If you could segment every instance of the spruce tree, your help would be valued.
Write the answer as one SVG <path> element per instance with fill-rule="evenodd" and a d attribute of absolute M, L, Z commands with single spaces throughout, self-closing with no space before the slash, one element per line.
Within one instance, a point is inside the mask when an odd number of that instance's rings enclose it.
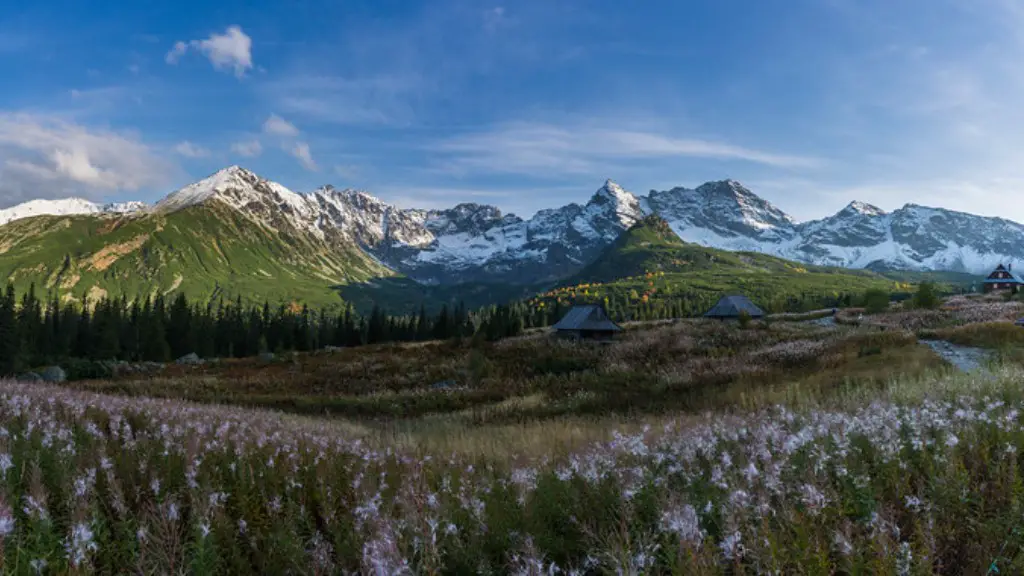
<path fill-rule="evenodd" d="M 6 291 L 0 298 L 0 376 L 13 375 L 18 368 L 18 361 L 20 344 L 17 331 L 15 308 L 15 294 L 13 284 L 8 284 Z"/>

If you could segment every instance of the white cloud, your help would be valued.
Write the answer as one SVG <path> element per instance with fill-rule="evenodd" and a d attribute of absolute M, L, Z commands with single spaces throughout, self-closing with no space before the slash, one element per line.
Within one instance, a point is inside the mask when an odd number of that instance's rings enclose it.
<path fill-rule="evenodd" d="M 236 142 L 231 145 L 231 151 L 239 156 L 248 157 L 254 157 L 259 156 L 262 152 L 262 144 L 257 140 L 254 139 L 249 141 Z"/>
<path fill-rule="evenodd" d="M 180 155 L 189 158 L 199 158 L 208 157 L 210 154 L 209 150 L 205 148 L 188 141 L 183 141 L 174 146 L 174 151 Z"/>
<path fill-rule="evenodd" d="M 168 64 L 175 64 L 190 50 L 195 50 L 205 55 L 216 69 L 232 69 L 236 77 L 242 78 L 247 70 L 252 69 L 252 39 L 238 26 L 229 26 L 223 34 L 213 34 L 205 40 L 178 41 L 167 54 L 165 59 Z"/>
<path fill-rule="evenodd" d="M 296 142 L 292 147 L 288 149 L 288 152 L 294 156 L 305 169 L 312 171 L 317 171 L 318 169 L 317 165 L 312 157 L 309 145 L 304 142 Z"/>
<path fill-rule="evenodd" d="M 686 157 L 741 161 L 781 168 L 811 167 L 820 163 L 818 159 L 770 152 L 724 143 L 699 139 L 681 138 L 650 132 L 601 128 L 590 126 L 560 126 L 536 123 L 511 123 L 456 137 L 432 146 L 433 150 L 443 153 L 448 157 L 441 162 L 443 168 L 453 172 L 480 173 L 534 174 L 538 173 L 575 174 L 599 173 L 611 160 L 666 159 L 676 157 Z"/>
<path fill-rule="evenodd" d="M 87 127 L 51 117 L 31 114 L 0 113 L 0 176 L 0 204 L 12 204 L 34 198 L 53 198 L 72 194 L 95 198 L 118 191 L 136 191 L 147 186 L 162 186 L 167 184 L 173 166 L 153 153 L 152 149 L 132 135 Z"/>
<path fill-rule="evenodd" d="M 294 125 L 275 114 L 271 114 L 263 124 L 263 131 L 269 134 L 286 137 L 294 137 L 298 135 L 299 131 Z"/>

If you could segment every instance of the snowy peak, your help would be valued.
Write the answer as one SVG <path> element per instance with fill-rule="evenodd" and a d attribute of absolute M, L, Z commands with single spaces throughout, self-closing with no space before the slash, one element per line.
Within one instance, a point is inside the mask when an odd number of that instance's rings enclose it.
<path fill-rule="evenodd" d="M 595 192 L 585 208 L 587 216 L 599 224 L 604 224 L 622 228 L 616 234 L 628 228 L 644 217 L 645 211 L 639 198 L 624 189 L 609 178 L 600 189 Z"/>
<path fill-rule="evenodd" d="M 232 166 L 221 170 L 201 180 L 172 193 L 156 204 L 156 209 L 164 211 L 175 211 L 203 203 L 220 193 L 231 191 L 254 191 L 256 185 L 260 182 L 260 178 L 253 173 L 238 166 Z"/>
<path fill-rule="evenodd" d="M 30 217 L 47 215 L 58 216 L 96 214 L 120 214 L 137 212 L 147 209 L 147 204 L 140 202 L 113 203 L 102 205 L 80 198 L 68 198 L 56 200 L 32 200 L 0 211 L 0 226 L 12 221 Z"/>
<path fill-rule="evenodd" d="M 123 214 L 141 212 L 146 210 L 150 207 L 145 203 L 140 201 L 129 201 L 125 202 L 105 203 L 102 208 L 102 212 L 109 213 L 118 213 Z"/>
<path fill-rule="evenodd" d="M 873 205 L 859 201 L 854 201 L 849 204 L 841 211 L 836 216 L 843 215 L 879 216 L 883 216 L 888 213 L 883 210 Z"/>
<path fill-rule="evenodd" d="M 754 227 L 764 228 L 773 227 L 785 227 L 795 224 L 795 220 L 787 214 L 769 202 L 758 196 L 737 181 L 729 179 L 721 181 L 704 183 L 695 190 L 709 208 L 716 210 L 725 210 L 740 217 L 744 223 Z"/>
<path fill-rule="evenodd" d="M 587 265 L 634 224 L 648 216 L 662 217 L 684 241 L 730 250 L 757 251 L 807 263 L 853 267 L 949 270 L 983 273 L 1001 261 L 1024 261 L 1024 226 L 1010 221 L 909 204 L 891 213 L 865 202 L 852 202 L 835 215 L 802 224 L 737 181 L 730 179 L 705 183 L 694 189 L 678 187 L 637 197 L 609 178 L 583 205 L 574 203 L 539 211 L 527 221 L 488 205 L 465 202 L 444 210 L 400 209 L 366 192 L 327 185 L 308 193 L 298 193 L 238 166 L 228 167 L 168 195 L 155 206 L 162 213 L 213 202 L 229 207 L 260 226 L 298 234 L 308 234 L 341 250 L 354 245 L 381 263 L 424 283 L 454 283 L 472 281 L 529 283 L 564 278 Z M 144 203 L 97 204 L 73 197 L 65 200 L 36 200 L 0 212 L 0 225 L 15 219 L 43 215 L 149 212 Z"/>

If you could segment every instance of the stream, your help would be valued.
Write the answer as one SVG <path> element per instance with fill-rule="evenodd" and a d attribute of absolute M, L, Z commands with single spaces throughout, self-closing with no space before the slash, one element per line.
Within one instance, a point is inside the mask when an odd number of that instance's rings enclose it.
<path fill-rule="evenodd" d="M 985 349 L 959 346 L 946 341 L 938 340 L 921 340 L 920 342 L 929 347 L 940 356 L 963 372 L 973 372 L 982 369 L 984 364 L 989 359 L 989 354 Z"/>

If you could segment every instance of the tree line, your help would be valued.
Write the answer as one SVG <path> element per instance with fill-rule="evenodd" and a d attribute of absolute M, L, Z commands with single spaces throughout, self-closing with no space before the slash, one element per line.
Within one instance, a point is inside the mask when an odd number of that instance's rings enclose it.
<path fill-rule="evenodd" d="M 25 369 L 70 358 L 80 359 L 166 362 L 193 353 L 205 358 L 253 356 L 262 353 L 318 350 L 329 346 L 349 347 L 381 343 L 460 338 L 495 340 L 521 334 L 529 322 L 522 306 L 491 306 L 469 312 L 462 304 L 442 307 L 438 313 L 428 314 L 424 307 L 415 315 L 392 315 L 377 306 L 368 315 L 358 315 L 351 306 L 338 310 L 313 310 L 306 306 L 243 303 L 241 299 L 211 303 L 190 302 L 182 293 L 169 300 L 159 295 L 129 302 L 126 297 L 102 298 L 96 301 L 62 302 L 55 296 L 38 297 L 34 287 L 19 296 L 10 284 L 0 296 L 0 375 L 16 373 Z"/>

